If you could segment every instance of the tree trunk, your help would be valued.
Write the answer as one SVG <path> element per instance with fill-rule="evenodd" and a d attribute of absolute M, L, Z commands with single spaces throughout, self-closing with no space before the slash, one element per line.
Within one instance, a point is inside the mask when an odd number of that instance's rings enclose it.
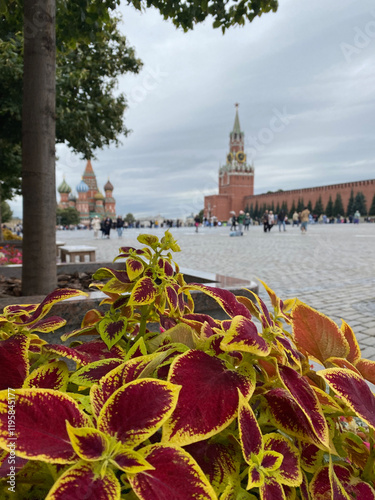
<path fill-rule="evenodd" d="M 23 250 L 22 291 L 23 295 L 47 294 L 57 287 L 55 218 L 56 210 L 55 175 L 55 64 L 56 53 L 55 32 L 55 0 L 26 0 L 24 4 L 24 71 L 22 129 L 22 183 L 23 205 Z"/>

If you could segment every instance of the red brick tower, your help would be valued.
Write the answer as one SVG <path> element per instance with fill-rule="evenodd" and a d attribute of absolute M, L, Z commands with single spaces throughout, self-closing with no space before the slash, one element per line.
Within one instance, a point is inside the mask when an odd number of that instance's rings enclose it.
<path fill-rule="evenodd" d="M 107 182 L 104 186 L 105 195 L 104 204 L 105 208 L 105 212 L 107 216 L 112 217 L 116 215 L 115 206 L 115 200 L 112 195 L 112 192 L 114 188 L 110 181 L 109 182 L 109 178 Z"/>
<path fill-rule="evenodd" d="M 241 130 L 238 113 L 238 104 L 236 104 L 236 111 L 233 129 L 230 134 L 229 149 L 226 160 L 226 164 L 220 167 L 219 172 L 219 195 L 227 195 L 229 198 L 229 211 L 235 211 L 237 216 L 240 210 L 244 210 L 243 200 L 245 196 L 253 195 L 254 191 L 254 168 L 247 163 L 247 159 L 244 150 L 244 134 Z M 227 219 L 229 214 L 222 214 L 221 218 L 218 213 L 218 218 Z"/>
<path fill-rule="evenodd" d="M 59 207 L 62 208 L 67 208 L 69 205 L 69 196 L 71 192 L 71 188 L 70 187 L 66 182 L 64 176 L 63 182 L 59 185 L 58 190 L 58 191 L 60 195 L 60 200 Z"/>

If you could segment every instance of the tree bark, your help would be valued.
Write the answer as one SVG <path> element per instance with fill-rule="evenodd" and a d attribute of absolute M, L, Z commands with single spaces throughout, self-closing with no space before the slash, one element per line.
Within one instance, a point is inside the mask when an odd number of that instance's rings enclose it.
<path fill-rule="evenodd" d="M 55 218 L 56 210 L 55 177 L 55 64 L 56 54 L 55 31 L 55 0 L 26 0 L 24 4 L 24 71 L 22 129 L 22 184 L 23 206 L 23 252 L 22 291 L 23 295 L 47 294 L 57 287 Z"/>

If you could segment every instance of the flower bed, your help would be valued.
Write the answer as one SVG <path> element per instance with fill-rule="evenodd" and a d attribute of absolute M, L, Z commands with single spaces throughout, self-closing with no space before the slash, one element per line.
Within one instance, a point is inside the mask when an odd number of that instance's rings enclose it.
<path fill-rule="evenodd" d="M 142 250 L 123 246 L 117 259 L 126 260 L 126 270 L 105 267 L 95 272 L 96 287 L 105 293 L 106 312 L 91 310 L 84 315 L 81 327 L 62 336 L 71 346 L 46 343 L 37 334 L 54 331 L 66 324 L 62 318 L 48 315 L 53 305 L 64 299 L 85 294 L 78 290 L 60 289 L 49 295 L 41 304 L 7 306 L 0 318 L 0 447 L 4 450 L 0 460 L 0 498 L 26 498 L 54 500 L 93 498 L 100 500 L 178 500 L 358 499 L 375 500 L 375 398 L 366 381 L 375 383 L 375 363 L 362 358 L 353 330 L 344 321 L 340 327 L 327 317 L 294 298 L 283 301 L 264 283 L 271 302 L 271 309 L 256 295 L 235 297 L 231 292 L 201 283 L 186 283 L 172 255 L 180 247 L 168 231 L 161 240 L 152 235 L 141 235 Z M 223 321 L 195 311 L 193 293 L 196 289 L 214 298 L 229 317 Z M 82 335 L 93 335 L 93 340 L 81 342 Z M 159 323 L 159 332 L 150 331 L 151 324 Z M 73 371 L 67 361 L 77 364 Z"/>
<path fill-rule="evenodd" d="M 5 246 L 0 246 L 0 265 L 21 264 L 22 264 L 22 250 L 11 245 L 3 245 Z"/>

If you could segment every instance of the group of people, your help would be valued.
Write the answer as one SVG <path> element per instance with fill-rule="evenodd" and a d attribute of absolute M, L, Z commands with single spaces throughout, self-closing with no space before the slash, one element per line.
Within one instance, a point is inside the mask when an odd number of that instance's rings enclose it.
<path fill-rule="evenodd" d="M 119 238 L 123 237 L 122 236 L 125 223 L 121 216 L 118 216 L 114 225 L 112 219 L 109 217 L 103 218 L 101 221 L 96 215 L 92 221 L 92 227 L 94 231 L 94 237 L 96 240 L 99 236 L 99 230 L 102 234 L 102 238 L 110 239 L 110 232 L 113 226 L 116 228 Z"/>
<path fill-rule="evenodd" d="M 245 214 L 243 210 L 240 210 L 237 218 L 235 214 L 232 215 L 231 222 L 231 231 L 235 231 L 237 230 L 241 233 L 242 233 L 244 229 L 248 231 L 251 223 L 251 218 L 249 213 Z M 238 229 L 237 227 L 238 224 Z"/>
<path fill-rule="evenodd" d="M 282 210 L 275 216 L 272 210 L 265 210 L 262 219 L 264 232 L 270 232 L 272 228 L 275 225 L 276 221 L 280 232 L 282 231 L 286 231 L 286 225 L 288 218 L 286 213 Z M 292 224 L 298 226 L 301 222 L 301 229 L 302 233 L 306 233 L 307 229 L 307 225 L 309 221 L 310 211 L 306 206 L 301 213 L 294 212 L 292 218 Z"/>

